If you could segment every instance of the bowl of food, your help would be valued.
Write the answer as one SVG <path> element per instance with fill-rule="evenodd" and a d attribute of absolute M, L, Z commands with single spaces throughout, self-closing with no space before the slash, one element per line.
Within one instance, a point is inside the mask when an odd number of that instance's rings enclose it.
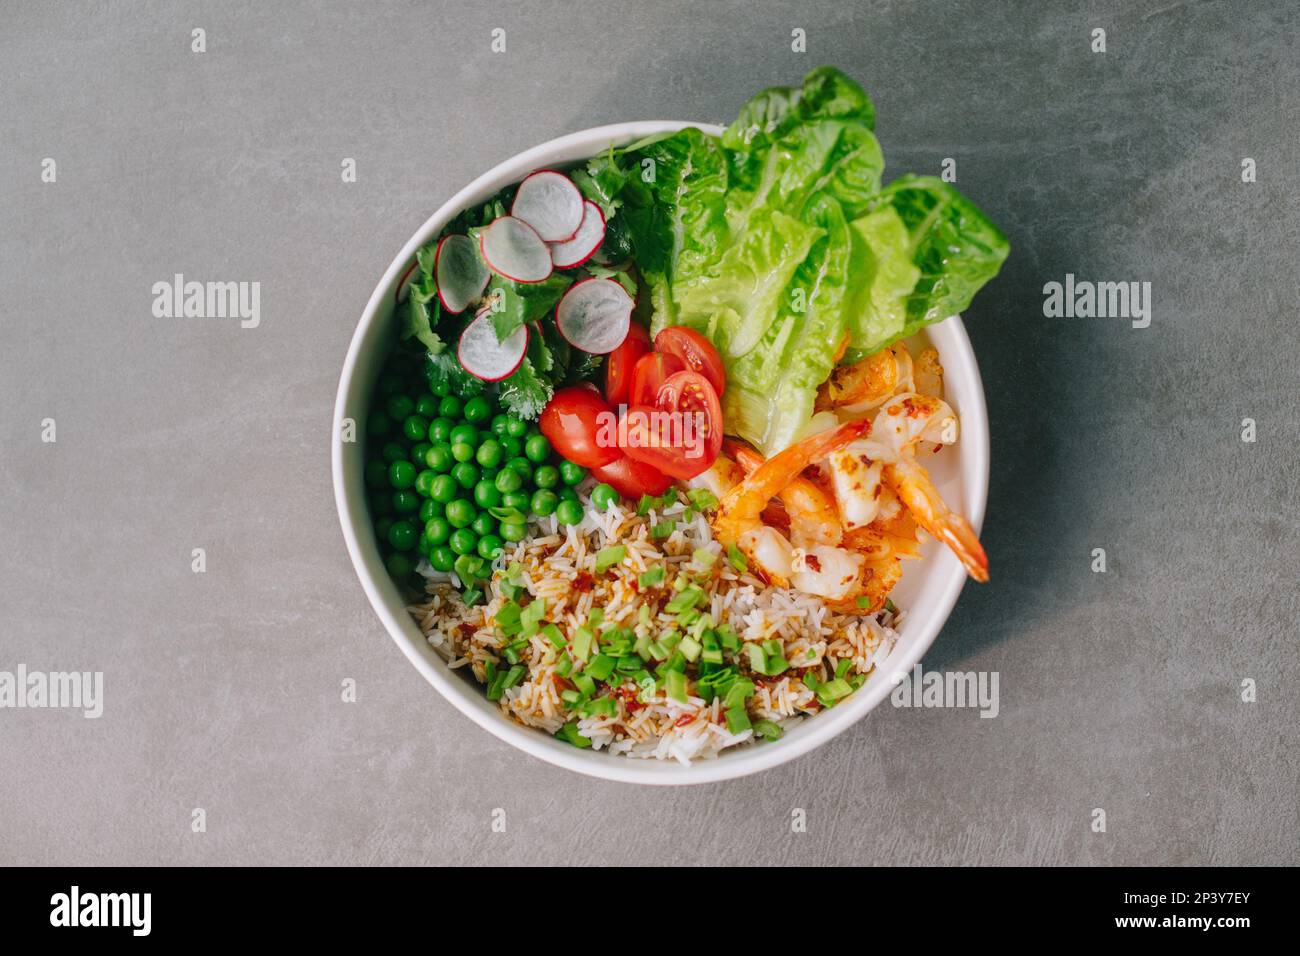
<path fill-rule="evenodd" d="M 986 501 L 989 460 L 987 417 L 976 359 L 958 314 L 997 271 L 1009 248 L 1001 233 L 948 182 L 906 175 L 885 184 L 870 99 L 839 70 L 819 68 L 800 87 L 763 90 L 728 128 L 671 121 L 628 122 L 559 137 L 498 164 L 439 207 L 395 258 L 369 300 L 348 351 L 337 395 L 332 453 L 336 501 L 347 547 L 368 599 L 401 651 L 445 698 L 484 729 L 539 759 L 600 778 L 652 784 L 700 783 L 749 774 L 804 754 L 865 716 L 920 659 L 948 617 L 967 576 L 987 581 L 988 562 L 976 536 Z"/>

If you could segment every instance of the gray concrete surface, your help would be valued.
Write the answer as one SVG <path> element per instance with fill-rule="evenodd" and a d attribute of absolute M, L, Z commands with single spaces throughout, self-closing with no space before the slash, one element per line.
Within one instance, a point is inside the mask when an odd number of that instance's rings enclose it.
<path fill-rule="evenodd" d="M 0 669 L 103 671 L 105 706 L 98 720 L 60 710 L 0 709 L 0 863 L 506 863 L 1241 864 L 1299 862 L 1297 641 L 1297 280 L 1296 129 L 1300 127 L 1299 18 L 1292 2 L 746 3 L 4 3 L 0 48 Z M 937 172 L 945 156 L 958 160 L 958 184 L 1008 231 L 1014 256 L 967 316 L 985 377 L 993 421 L 993 483 L 985 536 L 995 581 L 967 590 L 925 666 L 1000 673 L 1001 716 L 982 721 L 973 710 L 880 710 L 818 752 L 765 774 L 722 785 L 672 791 L 599 783 L 532 761 L 476 728 L 429 688 L 381 630 L 347 561 L 331 497 L 327 441 L 336 380 L 355 321 L 383 267 L 432 209 L 478 172 L 529 145 L 570 130 L 637 117 L 727 121 L 751 92 L 828 61 L 851 71 L 875 97 L 889 170 Z M 261 323 L 153 317 L 151 285 L 173 277 L 261 282 Z M 1154 321 L 1044 318 L 1042 286 L 1069 274 L 1095 281 L 1150 281 Z M 507 30 L 507 53 L 489 52 L 494 27 Z M 807 53 L 790 51 L 792 29 L 807 30 Z M 192 548 L 206 549 L 207 572 L 191 572 Z M 807 833 L 791 833 L 792 809 L 806 810 Z M 356 159 L 357 183 L 341 182 L 343 158 Z M 191 29 L 206 30 L 206 53 L 191 52 Z M 1092 572 L 1092 549 L 1105 548 L 1109 570 Z M 1091 52 L 1093 28 L 1106 30 L 1106 53 Z M 56 160 L 57 182 L 41 182 L 44 158 Z M 1243 418 L 1257 421 L 1256 442 L 1241 441 Z M 507 833 L 490 829 L 496 807 L 507 811 Z M 1256 160 L 1257 182 L 1241 182 L 1245 157 Z M 357 702 L 340 700 L 344 679 L 356 680 Z M 56 420 L 56 443 L 40 440 L 45 418 Z"/>

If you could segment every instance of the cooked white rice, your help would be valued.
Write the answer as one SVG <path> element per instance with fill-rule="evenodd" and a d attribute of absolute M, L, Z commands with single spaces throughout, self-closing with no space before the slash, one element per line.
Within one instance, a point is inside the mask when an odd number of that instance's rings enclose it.
<path fill-rule="evenodd" d="M 587 514 L 579 526 L 560 527 L 554 516 L 532 521 L 529 537 L 496 560 L 493 578 L 486 586 L 487 601 L 468 608 L 461 599 L 455 577 L 420 566 L 428 581 L 426 601 L 409 609 L 431 643 L 455 668 L 469 667 L 480 683 L 488 682 L 488 664 L 498 665 L 506 640 L 499 636 L 493 617 L 508 601 L 500 589 L 504 568 L 518 562 L 528 595 L 545 599 L 545 619 L 557 625 L 567 641 L 587 620 L 592 607 L 603 610 L 604 624 L 632 627 L 638 635 L 659 633 L 672 624 L 672 616 L 660 610 L 677 575 L 685 572 L 708 595 L 701 607 L 719 625 L 728 624 L 745 643 L 779 639 L 790 668 L 776 678 L 746 673 L 757 689 L 745 705 L 751 721 L 770 720 L 784 728 L 822 709 L 816 695 L 803 679 L 809 671 L 821 682 L 833 678 L 838 663 L 845 678 L 869 674 L 894 645 L 899 616 L 886 611 L 871 615 L 840 614 L 827 609 L 820 599 L 791 589 L 773 587 L 731 565 L 713 537 L 706 517 L 680 501 L 641 516 L 623 504 L 598 513 L 585 493 L 580 496 Z M 613 716 L 578 717 L 577 730 L 598 749 L 634 757 L 691 761 L 755 739 L 753 729 L 730 733 L 718 697 L 706 704 L 691 679 L 686 703 L 668 697 L 662 690 L 647 696 L 630 679 L 616 691 L 617 711 Z M 541 634 L 532 637 L 520 655 L 527 672 L 520 683 L 504 691 L 499 703 L 503 713 L 526 725 L 554 733 L 575 717 L 560 698 L 566 682 L 556 674 L 557 649 Z M 640 594 L 637 575 L 660 564 L 666 567 L 664 588 Z M 596 553 L 616 543 L 627 547 L 621 563 L 596 573 Z M 677 524 L 669 537 L 654 541 L 650 528 L 671 519 Z M 639 608 L 648 602 L 653 612 L 649 623 L 638 623 Z M 699 548 L 716 558 L 709 564 L 694 557 Z"/>

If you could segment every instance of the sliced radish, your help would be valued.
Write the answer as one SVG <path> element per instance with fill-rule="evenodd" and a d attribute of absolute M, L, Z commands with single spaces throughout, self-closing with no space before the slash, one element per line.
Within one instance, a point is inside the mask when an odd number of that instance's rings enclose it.
<path fill-rule="evenodd" d="M 548 169 L 530 174 L 521 182 L 511 209 L 511 214 L 529 224 L 545 241 L 562 242 L 573 238 L 579 229 L 584 215 L 583 198 L 576 185 L 565 175 Z"/>
<path fill-rule="evenodd" d="M 544 281 L 553 271 L 549 248 L 534 229 L 522 220 L 511 216 L 502 216 L 491 223 L 480 235 L 480 247 L 483 259 L 491 270 L 508 279 L 524 283 L 534 283 Z"/>
<path fill-rule="evenodd" d="M 605 278 L 589 278 L 573 284 L 561 299 L 556 308 L 556 324 L 563 337 L 574 347 L 593 354 L 606 354 L 618 347 L 627 336 L 634 303 L 631 297 L 619 282 Z"/>
<path fill-rule="evenodd" d="M 599 206 L 589 200 L 583 200 L 584 212 L 581 223 L 573 238 L 563 242 L 550 243 L 552 261 L 556 268 L 563 269 L 573 268 L 583 264 L 597 251 L 605 237 L 605 218 Z"/>
<path fill-rule="evenodd" d="M 491 275 L 480 259 L 472 241 L 467 235 L 454 234 L 443 237 L 439 242 L 435 251 L 434 268 L 438 295 L 444 309 L 453 314 L 459 314 L 475 299 L 481 295 Z"/>
<path fill-rule="evenodd" d="M 395 300 L 400 303 L 406 299 L 409 293 L 409 288 L 415 271 L 418 265 L 418 261 L 412 261 L 400 280 L 395 296 Z"/>
<path fill-rule="evenodd" d="M 508 377 L 518 369 L 526 353 L 529 336 L 527 325 L 522 325 L 503 341 L 498 340 L 491 318 L 490 308 L 480 311 L 476 318 L 467 325 L 460 338 L 458 348 L 458 359 L 468 373 L 485 381 L 494 382 Z"/>

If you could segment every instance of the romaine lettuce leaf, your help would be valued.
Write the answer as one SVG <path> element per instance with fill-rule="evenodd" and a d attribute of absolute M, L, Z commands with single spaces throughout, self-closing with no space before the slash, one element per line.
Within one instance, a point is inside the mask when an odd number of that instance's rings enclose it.
<path fill-rule="evenodd" d="M 891 206 L 885 206 L 850 223 L 853 247 L 852 271 L 856 279 L 854 292 L 848 306 L 849 347 L 857 352 L 869 354 L 901 335 L 905 325 L 908 297 L 916 285 L 921 271 L 913 264 L 908 232 L 897 212 Z"/>
<path fill-rule="evenodd" d="M 648 285 L 657 324 L 678 324 L 678 297 L 712 268 L 728 246 L 729 234 L 725 215 L 728 187 L 726 158 L 717 139 L 691 127 L 670 135 L 655 137 L 619 152 L 619 158 L 628 172 L 622 195 L 624 203 L 620 216 L 629 226 L 637 267 Z"/>
<path fill-rule="evenodd" d="M 747 219 L 746 227 L 719 259 L 706 280 L 675 288 L 677 324 L 687 325 L 707 335 L 725 358 L 738 359 L 756 346 L 787 304 L 787 287 L 823 230 L 775 209 L 762 207 Z M 662 327 L 656 313 L 655 329 Z"/>
<path fill-rule="evenodd" d="M 860 86 L 838 69 L 823 65 L 810 72 L 799 87 L 770 87 L 753 96 L 741 110 L 737 118 L 723 134 L 722 143 L 728 149 L 740 152 L 757 149 L 782 137 L 794 127 L 813 119 L 828 118 L 846 118 L 861 124 L 868 130 L 874 130 L 875 120 L 874 106 Z"/>
<path fill-rule="evenodd" d="M 817 387 L 830 375 L 839 346 L 845 337 L 846 311 L 853 285 L 854 238 L 840 203 L 829 195 L 822 195 L 807 208 L 804 215 L 818 236 L 809 253 L 803 258 L 788 285 L 775 322 L 759 344 L 732 364 L 724 397 L 724 417 L 728 431 L 745 438 L 767 453 L 786 447 L 796 439 L 811 416 Z"/>
<path fill-rule="evenodd" d="M 920 275 L 906 302 L 905 328 L 890 341 L 913 334 L 922 327 L 967 309 L 976 292 L 997 274 L 1010 249 L 1007 239 L 976 206 L 949 184 L 935 177 L 921 177 L 907 174 L 887 185 L 872 203 L 878 209 L 893 208 L 908 232 L 908 252 Z M 873 351 L 889 342 L 875 343 Z"/>

